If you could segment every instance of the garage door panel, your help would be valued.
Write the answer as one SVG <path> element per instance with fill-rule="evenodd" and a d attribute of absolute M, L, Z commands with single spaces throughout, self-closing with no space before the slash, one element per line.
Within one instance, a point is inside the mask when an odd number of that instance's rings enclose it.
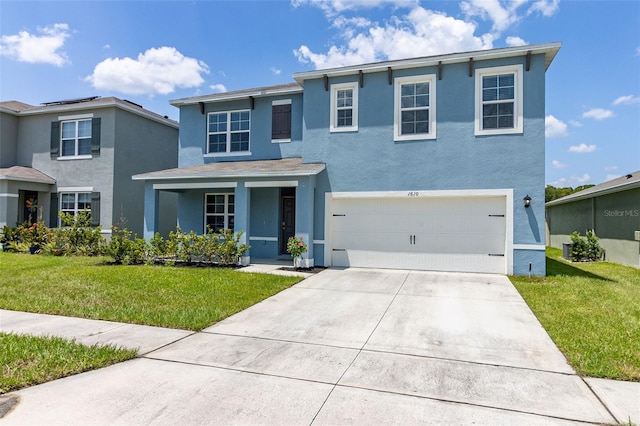
<path fill-rule="evenodd" d="M 331 234 L 332 264 L 338 266 L 378 267 L 412 269 L 424 269 L 505 273 L 506 196 L 489 197 L 343 198 L 332 200 Z"/>

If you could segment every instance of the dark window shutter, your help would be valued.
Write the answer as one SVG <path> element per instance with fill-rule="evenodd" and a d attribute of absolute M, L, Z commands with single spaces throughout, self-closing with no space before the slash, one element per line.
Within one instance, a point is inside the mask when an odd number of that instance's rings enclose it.
<path fill-rule="evenodd" d="M 97 117 L 92 119 L 92 131 L 91 152 L 92 156 L 100 156 L 101 130 L 101 118 Z"/>
<path fill-rule="evenodd" d="M 287 104 L 283 105 L 272 105 L 272 140 L 287 139 L 291 139 L 291 104 Z"/>
<path fill-rule="evenodd" d="M 54 227 L 58 227 L 58 212 L 59 202 L 58 193 L 52 191 L 50 198 L 50 208 L 49 223 L 49 227 L 53 228 Z"/>
<path fill-rule="evenodd" d="M 91 226 L 100 226 L 100 192 L 91 192 L 91 215 L 92 221 Z"/>
<path fill-rule="evenodd" d="M 50 150 L 50 154 L 51 158 L 56 158 L 59 156 L 60 148 L 60 121 L 55 121 L 51 123 L 51 129 Z"/>

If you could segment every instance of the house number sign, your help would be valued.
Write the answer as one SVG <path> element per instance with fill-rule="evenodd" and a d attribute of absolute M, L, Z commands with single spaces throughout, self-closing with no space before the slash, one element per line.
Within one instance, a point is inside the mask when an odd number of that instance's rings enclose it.
<path fill-rule="evenodd" d="M 406 194 L 410 197 L 419 197 L 419 192 L 415 191 L 411 191 Z"/>

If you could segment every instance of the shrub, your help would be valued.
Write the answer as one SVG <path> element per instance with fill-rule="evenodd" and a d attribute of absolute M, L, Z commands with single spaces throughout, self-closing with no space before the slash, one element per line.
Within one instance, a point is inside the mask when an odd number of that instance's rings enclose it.
<path fill-rule="evenodd" d="M 144 239 L 138 238 L 130 231 L 125 228 L 121 228 L 113 225 L 111 238 L 108 245 L 105 248 L 105 253 L 113 258 L 115 263 L 126 265 L 142 263 L 145 259 L 146 247 L 146 243 Z"/>
<path fill-rule="evenodd" d="M 601 259 L 603 254 L 603 250 L 599 244 L 598 239 L 594 231 L 593 230 L 587 231 L 586 236 L 581 236 L 579 232 L 575 231 L 570 235 L 571 241 L 571 260 L 575 262 L 582 261 L 595 261 Z"/>
<path fill-rule="evenodd" d="M 223 265 L 237 265 L 241 256 L 251 247 L 246 244 L 238 244 L 243 233 L 239 232 L 234 235 L 233 231 L 229 229 L 219 231 L 218 235 L 220 240 L 218 245 L 216 246 L 219 251 L 219 262 Z"/>
<path fill-rule="evenodd" d="M 63 227 L 55 231 L 60 233 L 61 243 L 63 246 L 66 254 L 93 256 L 99 255 L 105 242 L 104 238 L 101 234 L 100 228 L 92 226 L 91 212 L 84 210 L 75 215 L 61 211 L 60 216 Z"/>

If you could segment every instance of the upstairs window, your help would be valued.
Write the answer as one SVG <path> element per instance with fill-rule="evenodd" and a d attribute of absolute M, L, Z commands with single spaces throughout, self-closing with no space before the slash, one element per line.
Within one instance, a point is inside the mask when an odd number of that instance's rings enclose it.
<path fill-rule="evenodd" d="M 272 101 L 272 137 L 271 135 L 272 142 L 291 142 L 291 99 L 287 100 Z"/>
<path fill-rule="evenodd" d="M 523 129 L 522 106 L 522 65 L 481 69 L 476 70 L 476 135 L 505 134 L 522 133 Z"/>
<path fill-rule="evenodd" d="M 245 153 L 249 152 L 250 130 L 250 110 L 237 111 L 210 113 L 208 115 L 208 130 L 207 153 L 212 154 Z"/>
<path fill-rule="evenodd" d="M 357 83 L 347 83 L 345 84 L 335 84 L 331 86 L 331 105 L 330 132 L 358 131 L 358 90 Z"/>
<path fill-rule="evenodd" d="M 436 137 L 435 79 L 435 75 L 422 75 L 418 76 L 395 78 L 394 119 L 394 140 L 407 140 L 432 139 Z"/>
<path fill-rule="evenodd" d="M 55 121 L 51 123 L 51 135 L 50 152 L 51 158 L 64 159 L 62 160 L 80 158 L 82 159 L 100 156 L 101 117 L 92 118 L 93 114 L 84 114 L 80 116 L 75 116 L 59 117 L 59 121 Z"/>
<path fill-rule="evenodd" d="M 205 199 L 205 233 L 209 227 L 214 232 L 226 229 L 234 230 L 234 205 L 235 195 L 232 193 L 224 193 L 220 194 L 206 194 Z"/>

